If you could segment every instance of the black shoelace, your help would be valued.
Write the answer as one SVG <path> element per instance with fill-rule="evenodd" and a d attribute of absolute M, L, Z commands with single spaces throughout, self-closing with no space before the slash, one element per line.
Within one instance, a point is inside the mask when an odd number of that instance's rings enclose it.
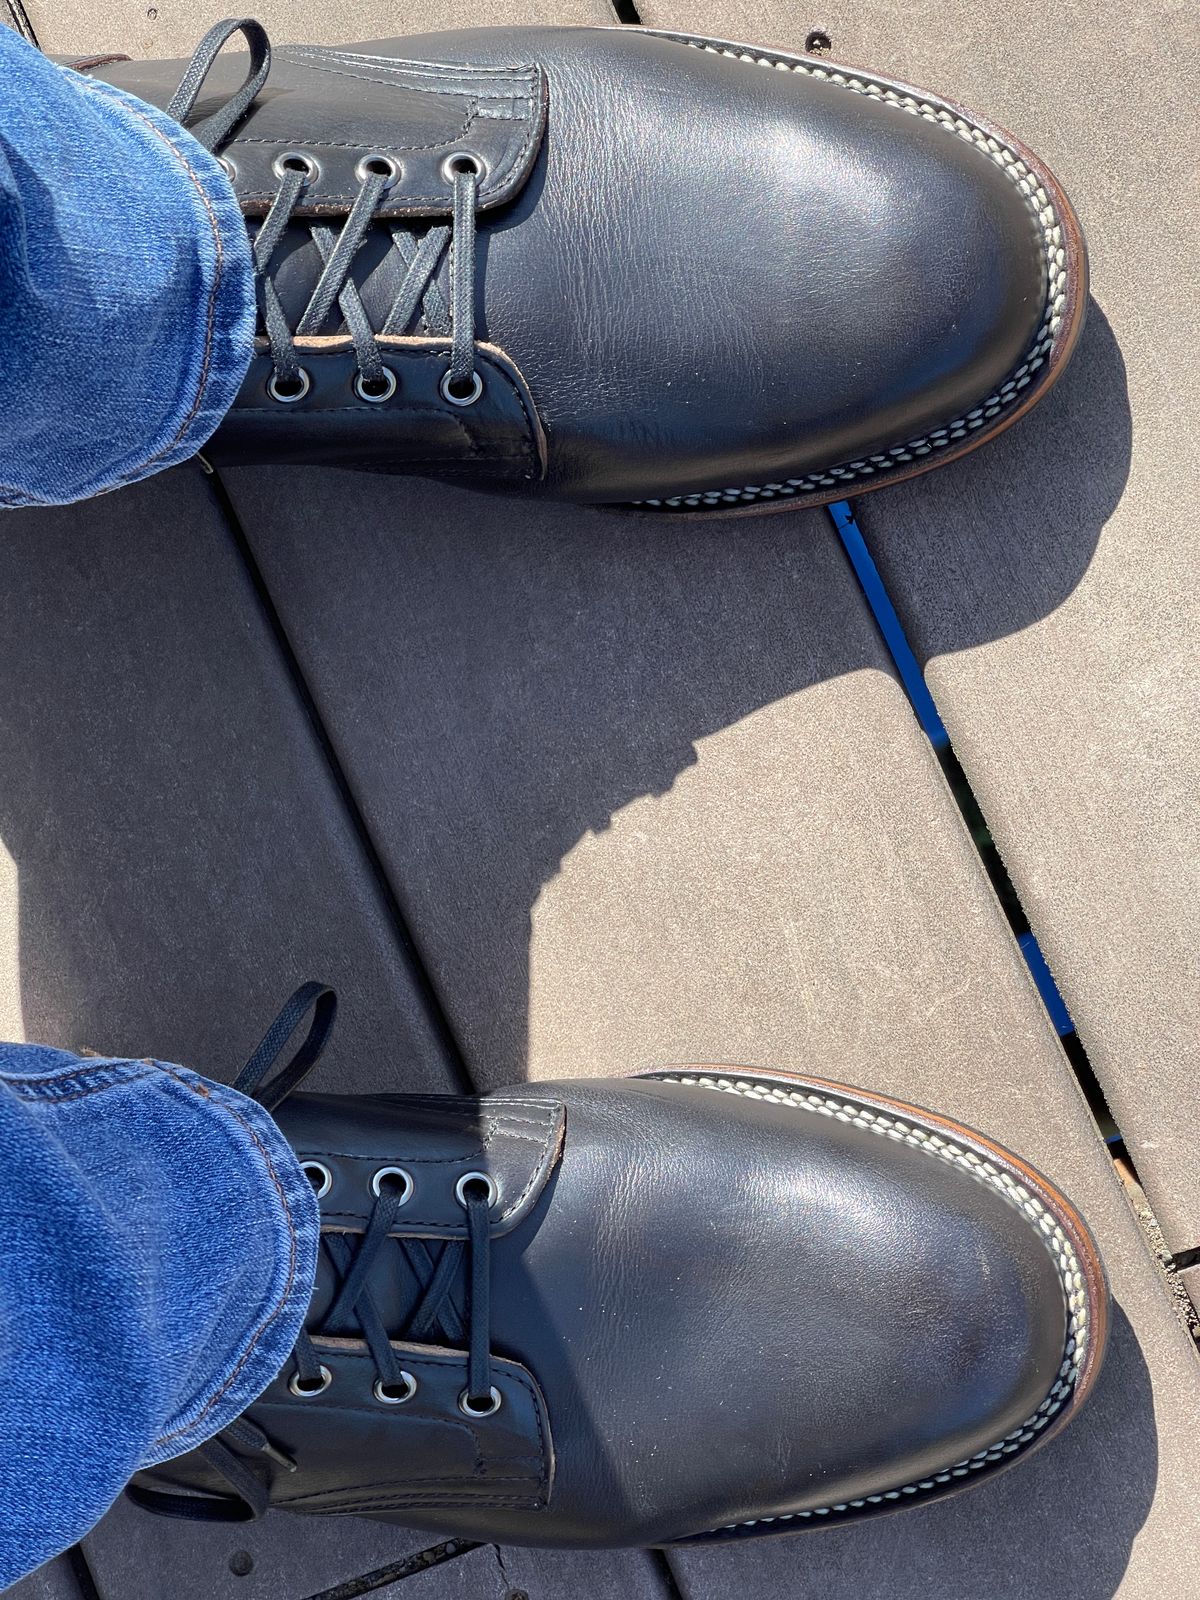
<path fill-rule="evenodd" d="M 450 360 L 440 388 L 445 399 L 458 406 L 472 405 L 483 390 L 475 365 L 476 215 L 481 164 L 465 150 L 447 158 L 445 170 L 453 188 L 452 224 L 430 226 L 421 238 L 397 223 L 389 226 L 390 238 L 405 271 L 380 329 L 373 328 L 350 270 L 375 218 L 376 209 L 400 175 L 395 159 L 382 153 L 365 156 L 356 169 L 359 191 L 340 230 L 314 221 L 307 226 L 324 267 L 293 331 L 270 273 L 273 257 L 317 171 L 315 158 L 301 151 L 281 155 L 273 165 L 279 186 L 266 216 L 252 240 L 260 329 L 269 342 L 274 369 L 268 388 L 274 398 L 285 403 L 302 398 L 311 385 L 296 350 L 295 338 L 321 333 L 336 303 L 354 348 L 358 366 L 354 392 L 365 401 L 380 403 L 395 393 L 397 379 L 382 359 L 377 337 L 403 334 L 419 316 L 431 336 L 450 339 Z M 247 78 L 219 110 L 188 129 L 204 147 L 216 154 L 250 108 L 270 75 L 271 49 L 265 29 L 254 19 L 227 19 L 214 25 L 200 42 L 166 110 L 184 124 L 217 57 L 232 35 L 242 32 L 251 49 Z M 449 251 L 449 305 L 438 281 L 439 266 Z"/>
<path fill-rule="evenodd" d="M 465 1346 L 466 1384 L 459 1402 L 468 1415 L 486 1416 L 499 1407 L 499 1394 L 492 1386 L 490 1340 L 490 1195 L 482 1184 L 465 1186 L 461 1197 L 467 1220 L 467 1239 L 441 1242 L 391 1236 L 390 1232 L 407 1191 L 380 1183 L 365 1233 L 322 1232 L 321 1246 L 339 1287 L 318 1333 L 364 1340 L 376 1368 L 373 1396 L 381 1406 L 404 1404 L 415 1391 L 415 1381 L 402 1369 L 391 1339 L 421 1342 L 439 1336 L 455 1349 Z M 138 1504 L 159 1514 L 201 1520 L 238 1521 L 261 1517 L 269 1507 L 274 1470 L 296 1471 L 296 1462 L 257 1425 L 242 1416 L 198 1449 L 210 1467 L 224 1479 L 234 1494 L 175 1494 L 132 1484 L 127 1491 Z M 333 1028 L 337 1003 L 333 990 L 316 982 L 301 986 L 290 998 L 232 1085 L 273 1112 L 317 1064 Z M 299 1401 L 322 1393 L 333 1380 L 308 1332 L 302 1331 L 294 1347 L 288 1387 Z M 371 1276 L 388 1265 L 389 1257 L 405 1296 L 399 1331 L 390 1336 L 371 1291 Z M 306 1037 L 288 1063 L 268 1078 L 285 1045 L 311 1011 L 313 1018 Z M 467 1313 L 465 1320 L 455 1297 L 467 1256 Z"/>

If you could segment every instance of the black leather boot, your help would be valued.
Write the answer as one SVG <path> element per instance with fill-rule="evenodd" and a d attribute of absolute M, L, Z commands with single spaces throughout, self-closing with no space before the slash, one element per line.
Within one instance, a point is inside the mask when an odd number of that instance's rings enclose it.
<path fill-rule="evenodd" d="M 221 1438 L 134 1481 L 139 1502 L 175 1514 L 239 1518 L 267 1509 L 361 1514 L 495 1542 L 594 1547 L 737 1539 L 851 1521 L 939 1498 L 993 1476 L 1056 1433 L 1092 1388 L 1103 1355 L 1109 1307 L 1096 1247 L 1071 1204 L 1027 1164 L 982 1136 L 934 1114 L 803 1074 L 722 1067 L 669 1069 L 626 1080 L 528 1084 L 479 1097 L 293 1095 L 275 1114 L 319 1193 L 324 1247 L 307 1329 L 286 1369 Z M 311 1049 L 258 1097 L 273 1110 L 313 1059 Z M 265 1070 L 261 1049 L 241 1084 L 249 1089 Z"/>
<path fill-rule="evenodd" d="M 681 512 L 821 503 L 906 478 L 971 450 L 1024 413 L 1062 371 L 1080 328 L 1088 281 L 1080 230 L 1060 186 L 1033 154 L 1008 134 L 933 94 L 826 60 L 640 28 L 515 28 L 446 33 L 346 47 L 269 47 L 257 23 L 242 24 L 252 44 L 251 70 L 216 51 L 239 24 L 224 23 L 205 40 L 181 86 L 184 62 L 107 62 L 87 69 L 171 111 L 225 161 L 255 235 L 261 318 L 257 357 L 234 411 L 207 451 L 218 462 L 315 462 L 412 472 L 579 501 L 628 503 Z"/>

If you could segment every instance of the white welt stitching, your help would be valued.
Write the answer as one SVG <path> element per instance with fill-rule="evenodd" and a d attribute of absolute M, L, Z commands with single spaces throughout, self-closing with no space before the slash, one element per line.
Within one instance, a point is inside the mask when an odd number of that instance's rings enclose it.
<path fill-rule="evenodd" d="M 1026 1215 L 1042 1236 L 1058 1270 L 1066 1301 L 1068 1326 L 1063 1360 L 1049 1394 L 1023 1424 L 992 1444 L 938 1474 L 886 1492 L 808 1510 L 731 1525 L 739 1527 L 821 1517 L 912 1497 L 965 1477 L 1016 1452 L 1035 1439 L 1067 1401 L 1075 1385 L 1087 1351 L 1089 1336 L 1087 1303 L 1083 1273 L 1070 1240 L 1046 1206 L 1004 1169 L 942 1134 L 930 1133 L 899 1118 L 872 1112 L 863 1105 L 831 1098 L 809 1091 L 792 1091 L 751 1079 L 656 1073 L 649 1075 L 661 1081 L 708 1088 L 814 1112 L 915 1147 L 966 1170 L 977 1181 L 993 1187 Z"/>
<path fill-rule="evenodd" d="M 915 461 L 968 437 L 1010 405 L 1043 365 L 1059 331 L 1066 302 L 1066 259 L 1061 226 L 1049 196 L 1026 164 L 1010 147 L 950 110 L 898 92 L 874 80 L 797 61 L 775 58 L 686 39 L 691 48 L 776 70 L 794 72 L 833 83 L 926 119 L 979 148 L 1003 170 L 1021 193 L 1040 229 L 1047 271 L 1047 294 L 1043 317 L 1028 353 L 1012 374 L 995 391 L 969 412 L 926 434 L 878 454 L 775 483 L 707 491 L 635 502 L 641 506 L 671 509 L 720 506 L 786 498 L 823 488 L 851 485 L 900 464 Z"/>

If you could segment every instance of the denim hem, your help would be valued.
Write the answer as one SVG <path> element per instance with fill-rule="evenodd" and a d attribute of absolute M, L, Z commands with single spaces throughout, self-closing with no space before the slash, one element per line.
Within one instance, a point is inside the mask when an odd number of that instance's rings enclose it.
<path fill-rule="evenodd" d="M 223 1116 L 229 1131 L 273 1200 L 275 1256 L 270 1285 L 261 1305 L 248 1320 L 240 1346 L 230 1351 L 211 1385 L 183 1402 L 139 1465 L 146 1469 L 192 1450 L 225 1428 L 262 1392 L 282 1368 L 303 1328 L 315 1278 L 319 1231 L 319 1210 L 314 1192 L 295 1155 L 271 1117 L 260 1105 L 234 1090 L 176 1066 L 155 1062 L 153 1066 L 164 1074 L 168 1092 L 204 1101 L 206 1111 Z"/>
<path fill-rule="evenodd" d="M 61 1072 L 30 1074 L 0 1072 L 0 1083 L 21 1101 L 58 1103 L 85 1098 L 109 1088 L 143 1079 L 155 1073 L 156 1065 L 149 1061 L 99 1059 L 93 1062 L 81 1062 Z M 64 1053 L 64 1059 L 75 1060 Z"/>
<path fill-rule="evenodd" d="M 207 441 L 233 405 L 251 363 L 256 312 L 253 267 L 245 220 L 229 180 L 213 155 L 165 113 L 101 79 L 83 79 L 94 93 L 108 95 L 149 126 L 172 154 L 192 188 L 198 223 L 211 234 L 213 252 L 204 335 L 195 382 L 195 398 L 171 438 L 108 487 L 116 488 L 138 480 L 193 456 Z"/>
<path fill-rule="evenodd" d="M 234 1090 L 158 1060 L 78 1055 L 52 1046 L 0 1042 L 0 1138 L 7 1178 L 0 1191 L 0 1340 L 8 1380 L 0 1389 L 0 1589 L 84 1536 L 138 1470 L 190 1451 L 233 1422 L 283 1367 L 303 1326 L 315 1277 L 319 1229 L 318 1203 L 298 1159 L 265 1109 Z"/>
<path fill-rule="evenodd" d="M 78 174 L 61 175 L 52 211 L 36 190 L 45 140 L 17 125 L 8 135 L 9 215 L 29 226 L 28 245 L 17 262 L 16 305 L 30 304 L 29 336 L 17 377 L 9 375 L 9 401 L 27 419 L 20 435 L 9 440 L 0 474 L 0 507 L 62 505 L 135 482 L 193 456 L 211 436 L 236 399 L 253 355 L 256 313 L 253 265 L 245 221 L 231 185 L 215 157 L 163 111 L 112 85 L 51 63 L 14 38 L 0 56 L 13 56 L 11 71 L 26 73 L 34 105 L 42 104 L 46 118 L 96 148 L 96 161 L 87 179 L 109 223 L 100 229 Z M 54 404 L 52 386 L 62 381 L 63 360 L 73 352 L 81 382 L 107 380 L 106 427 L 90 434 L 86 411 Z M 130 258 L 127 270 L 137 284 L 139 256 L 149 266 L 122 322 L 117 224 L 123 216 Z M 88 309 L 100 305 L 110 327 L 99 336 Z M 48 354 L 42 392 L 38 387 L 39 351 Z"/>

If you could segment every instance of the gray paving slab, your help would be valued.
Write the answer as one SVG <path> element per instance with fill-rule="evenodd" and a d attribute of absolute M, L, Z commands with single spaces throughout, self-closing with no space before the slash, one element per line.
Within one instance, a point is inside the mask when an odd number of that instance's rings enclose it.
<path fill-rule="evenodd" d="M 173 1593 L 192 1600 L 308 1600 L 364 1574 L 418 1566 L 412 1558 L 446 1544 L 445 1537 L 355 1518 L 334 1520 L 273 1514 L 258 1523 L 228 1525 L 180 1521 L 153 1516 L 123 1498 L 84 1545 L 85 1557 L 104 1600 L 161 1600 L 168 1582 Z M 401 1584 L 384 1581 L 371 1594 L 391 1598 Z"/>
<path fill-rule="evenodd" d="M 448 1539 L 444 1534 L 402 1529 L 380 1522 L 273 1514 L 259 1524 L 230 1526 L 164 1521 L 122 1501 L 108 1517 L 104 1537 L 86 1541 L 86 1557 L 105 1600 L 162 1600 L 165 1573 L 170 1572 L 172 1590 L 197 1600 L 349 1600 L 356 1591 L 376 1600 L 508 1600 L 522 1593 L 530 1600 L 561 1600 L 577 1596 L 592 1600 L 667 1600 L 654 1558 L 640 1555 L 517 1550 Z M 11 1600 L 84 1600 L 70 1589 L 50 1587 L 12 1592 Z"/>
<path fill-rule="evenodd" d="M 495 1546 L 484 1546 L 453 1562 L 407 1579 L 382 1593 L 385 1600 L 511 1600 L 512 1593 L 499 1562 Z"/>
<path fill-rule="evenodd" d="M 178 1524 L 148 1515 L 124 1501 L 110 1515 L 106 1539 L 87 1541 L 86 1551 L 101 1592 L 125 1600 L 161 1600 L 165 1571 L 181 1575 L 171 1586 L 205 1600 L 349 1600 L 344 1588 L 356 1584 L 374 1600 L 509 1600 L 522 1593 L 530 1600 L 564 1600 L 568 1596 L 586 1596 L 586 1600 L 665 1600 L 652 1559 L 608 1554 L 498 1549 L 361 1519 L 309 1518 L 277 1514 L 256 1525 Z M 75 1592 L 43 1584 L 42 1588 L 12 1591 L 11 1600 L 82 1600 Z"/>
<path fill-rule="evenodd" d="M 934 475 L 862 500 L 859 521 L 912 639 L 955 745 L 1090 1055 L 1172 1249 L 1200 1246 L 1200 1166 L 1194 1156 L 1200 1085 L 1200 607 L 1195 579 L 1200 455 L 1191 421 L 1200 405 L 1194 333 L 1200 314 L 1194 223 L 1200 201 L 1199 118 L 1189 71 L 1200 44 L 1200 11 L 1157 0 L 1137 12 L 1020 0 L 1002 15 L 977 0 L 831 3 L 819 13 L 841 59 L 873 66 L 960 99 L 1014 130 L 1049 162 L 1074 198 L 1091 248 L 1094 298 L 1077 360 L 1046 404 L 989 448 Z M 647 0 L 642 13 L 657 24 L 691 26 L 797 47 L 806 26 L 783 0 L 756 6 Z"/>
<path fill-rule="evenodd" d="M 205 476 L 194 464 L 78 508 L 6 512 L 3 524 L 5 580 L 0 595 L 0 1018 L 7 1036 L 185 1062 L 213 1076 L 231 1076 L 296 983 L 314 975 L 334 983 L 346 1002 L 323 1082 L 362 1087 L 407 1080 L 429 1087 L 455 1083 L 452 1068 L 416 994 L 379 884 L 366 859 Z"/>
<path fill-rule="evenodd" d="M 852 576 L 822 512 L 729 525 L 519 504 L 423 483 L 308 470 L 229 473 L 226 479 L 329 731 L 473 1071 L 490 1084 L 566 1072 L 611 1073 L 666 1059 L 802 1060 L 861 1077 L 876 1061 L 937 1062 L 948 1076 L 967 1074 L 987 1055 L 1031 1086 L 1061 1063 L 1035 1009 L 1013 1004 L 991 967 L 1010 953 L 939 776 L 889 668 Z"/>
<path fill-rule="evenodd" d="M 189 56 L 207 28 L 225 14 L 220 8 L 190 0 L 122 0 L 103 6 L 96 0 L 21 0 L 40 46 L 50 54 L 69 56 L 115 51 L 139 59 L 164 59 Z M 343 0 L 335 7 L 310 0 L 269 0 L 254 7 L 254 13 L 266 26 L 273 43 L 333 43 L 391 37 L 454 25 L 442 0 L 416 0 L 399 11 L 385 0 Z M 521 0 L 521 21 L 557 25 L 614 20 L 606 0 Z M 504 0 L 472 0 L 469 25 L 501 25 L 514 20 L 513 7 Z M 0 20 L 14 21 L 0 6 Z"/>
<path fill-rule="evenodd" d="M 88 1600 L 81 1590 L 68 1557 L 61 1557 L 45 1565 L 34 1574 L 2 1592 L 5 1600 Z"/>
<path fill-rule="evenodd" d="M 763 1598 L 811 1592 L 837 1597 L 1053 1594 L 1071 1600 L 1177 1593 L 1181 1555 L 1200 1535 L 1193 1474 L 1200 1371 L 930 754 L 912 719 L 823 514 L 790 514 L 739 524 L 670 524 L 629 515 L 525 506 L 442 488 L 314 471 L 229 474 L 233 497 L 409 922 L 479 1080 L 630 1070 L 653 1062 L 695 1060 L 792 1063 L 935 1105 L 1012 1143 L 1070 1191 L 1097 1228 L 1122 1308 L 1110 1366 L 1096 1402 L 1043 1458 L 960 1501 L 875 1526 L 733 1551 L 674 1553 L 671 1567 L 692 1600 L 725 1597 L 736 1584 Z"/>

